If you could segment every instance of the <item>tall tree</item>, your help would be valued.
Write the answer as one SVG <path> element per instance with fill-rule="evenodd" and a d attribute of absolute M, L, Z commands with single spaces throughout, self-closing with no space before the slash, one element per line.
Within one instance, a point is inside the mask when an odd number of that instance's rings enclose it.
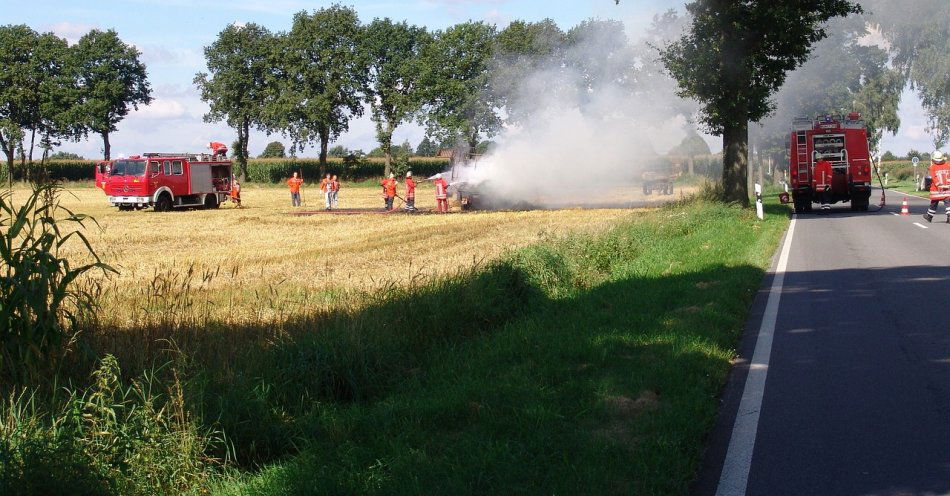
<path fill-rule="evenodd" d="M 390 174 L 392 159 L 392 136 L 395 129 L 402 123 L 412 119 L 422 107 L 424 94 L 421 82 L 424 62 L 422 55 L 425 46 L 432 41 L 425 28 L 409 25 L 405 22 L 395 23 L 387 18 L 375 20 L 364 28 L 360 48 L 361 63 L 367 68 L 367 84 L 364 92 L 366 100 L 372 110 L 372 119 L 376 125 L 377 137 L 385 157 L 385 176 Z"/>
<path fill-rule="evenodd" d="M 146 105 L 152 101 L 150 86 L 147 79 L 146 67 L 139 59 L 141 54 L 134 46 L 124 43 L 114 30 L 101 31 L 93 29 L 81 38 L 74 48 L 76 71 L 80 94 L 79 117 L 88 130 L 102 136 L 104 160 L 109 160 L 111 155 L 110 133 L 115 132 L 118 124 L 128 113 L 131 109 L 138 109 L 139 105 Z"/>
<path fill-rule="evenodd" d="M 37 44 L 38 34 L 26 25 L 7 25 L 0 27 L 0 145 L 6 158 L 8 183 L 12 184 L 15 150 L 23 138 L 23 124 L 30 121 L 31 103 L 31 90 L 33 86 L 31 81 L 33 52 Z"/>
<path fill-rule="evenodd" d="M 681 96 L 695 98 L 701 105 L 700 120 L 712 134 L 721 135 L 723 140 L 723 181 L 724 199 L 747 206 L 749 202 L 747 183 L 749 121 L 755 122 L 769 114 L 773 107 L 770 97 L 783 83 L 787 73 L 807 60 L 812 45 L 825 37 L 824 23 L 832 18 L 862 12 L 860 6 L 848 0 L 804 0 L 793 2 L 777 2 L 762 0 L 695 0 L 686 7 L 692 18 L 690 30 L 682 38 L 663 49 L 661 56 L 664 64 L 679 84 Z"/>
<path fill-rule="evenodd" d="M 268 107 L 273 105 L 277 97 L 277 90 L 272 77 L 274 60 L 277 48 L 275 38 L 267 29 L 256 24 L 250 23 L 243 26 L 230 25 L 220 32 L 216 41 L 204 49 L 205 56 L 210 75 L 202 72 L 195 76 L 194 83 L 201 92 L 201 98 L 209 104 L 211 110 L 203 117 L 206 122 L 225 121 L 238 131 L 237 147 L 233 151 L 242 181 L 247 175 L 248 142 L 251 128 L 262 130 L 270 130 Z"/>
<path fill-rule="evenodd" d="M 534 91 L 538 90 L 537 86 L 546 86 L 545 91 L 555 91 L 559 89 L 550 87 L 551 73 L 557 73 L 562 68 L 566 36 L 553 20 L 546 19 L 537 22 L 513 21 L 504 29 L 498 33 L 494 41 L 493 54 L 490 66 L 491 88 L 499 105 L 504 107 L 507 122 L 514 123 L 523 122 L 537 110 L 538 100 Z"/>
<path fill-rule="evenodd" d="M 280 91 L 274 108 L 279 126 L 293 141 L 292 149 L 298 149 L 315 140 L 319 141 L 321 171 L 325 170 L 329 143 L 348 130 L 350 118 L 363 115 L 362 92 L 366 85 L 366 68 L 361 63 L 358 50 L 361 33 L 360 22 L 354 9 L 336 5 L 315 11 L 311 14 L 302 11 L 295 14 L 291 31 L 282 39 L 278 76 Z"/>
<path fill-rule="evenodd" d="M 427 47 L 424 80 L 427 96 L 427 110 L 426 121 L 430 134 L 442 139 L 460 135 L 473 153 L 483 137 L 492 137 L 500 130 L 501 122 L 496 112 L 499 106 L 497 98 L 491 90 L 489 69 L 495 32 L 495 27 L 478 21 L 459 24 L 437 33 L 434 42 Z"/>

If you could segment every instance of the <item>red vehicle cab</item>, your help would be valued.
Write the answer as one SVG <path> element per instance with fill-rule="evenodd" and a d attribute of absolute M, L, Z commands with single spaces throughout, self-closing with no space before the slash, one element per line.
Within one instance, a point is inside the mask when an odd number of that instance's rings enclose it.
<path fill-rule="evenodd" d="M 223 154 L 146 153 L 141 156 L 112 160 L 105 169 L 97 165 L 97 185 L 101 184 L 110 204 L 122 210 L 128 210 L 152 207 L 157 211 L 166 211 L 176 208 L 196 207 L 201 208 L 217 208 L 221 202 L 226 201 L 231 186 L 232 164 Z"/>
<path fill-rule="evenodd" d="M 820 201 L 819 196 L 812 191 L 812 178 L 815 164 L 822 159 L 831 162 L 833 172 L 832 185 L 832 203 L 850 202 L 851 210 L 867 212 L 871 190 L 871 161 L 866 127 L 859 113 L 851 113 L 845 118 L 826 116 L 813 119 L 794 119 L 789 141 L 789 167 L 791 191 L 796 213 L 811 212 L 812 204 Z"/>

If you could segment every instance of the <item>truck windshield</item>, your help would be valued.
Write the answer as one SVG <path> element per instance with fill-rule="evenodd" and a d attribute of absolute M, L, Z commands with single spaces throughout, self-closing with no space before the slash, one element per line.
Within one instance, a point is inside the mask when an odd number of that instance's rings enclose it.
<path fill-rule="evenodd" d="M 118 160 L 113 163 L 110 174 L 112 176 L 142 176 L 145 174 L 146 164 L 144 160 Z"/>

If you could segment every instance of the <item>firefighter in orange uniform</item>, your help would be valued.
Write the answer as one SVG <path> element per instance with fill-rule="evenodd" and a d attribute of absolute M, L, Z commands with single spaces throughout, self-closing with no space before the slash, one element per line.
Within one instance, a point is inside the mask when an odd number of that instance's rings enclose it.
<path fill-rule="evenodd" d="M 241 185 L 236 177 L 232 177 L 230 194 L 230 198 L 233 203 L 235 203 L 237 208 L 241 208 L 242 207 L 240 194 L 241 190 Z"/>
<path fill-rule="evenodd" d="M 406 189 L 405 198 L 405 209 L 408 211 L 416 211 L 414 204 L 415 196 L 415 190 L 416 184 L 412 177 L 412 172 L 410 171 L 406 173 L 405 185 Z"/>
<path fill-rule="evenodd" d="M 331 179 L 331 192 L 332 190 L 331 199 L 331 207 L 336 209 L 338 202 L 338 195 L 340 187 L 340 183 L 337 175 L 333 175 Z"/>
<path fill-rule="evenodd" d="M 325 201 L 325 209 L 329 211 L 332 207 L 332 190 L 333 186 L 332 183 L 331 174 L 327 173 L 321 181 L 320 188 L 324 195 Z"/>
<path fill-rule="evenodd" d="M 950 223 L 950 166 L 946 162 L 946 155 L 940 151 L 935 151 L 932 156 L 932 164 L 925 179 L 925 187 L 929 187 L 930 194 L 929 196 L 931 203 L 927 214 L 923 216 L 926 221 L 931 222 L 935 214 L 940 201 L 944 202 L 947 218 L 947 222 Z"/>
<path fill-rule="evenodd" d="M 826 160 L 822 159 L 815 164 L 812 179 L 812 184 L 813 190 L 819 197 L 822 213 L 826 213 L 830 212 L 830 205 L 832 197 L 832 186 L 833 170 L 830 162 Z"/>
<path fill-rule="evenodd" d="M 287 184 L 290 190 L 292 202 L 292 207 L 300 207 L 301 205 L 300 188 L 304 180 L 298 177 L 298 173 L 294 172 L 292 178 L 288 179 Z"/>
<path fill-rule="evenodd" d="M 442 174 L 437 174 L 434 182 L 437 207 L 437 211 L 441 213 L 448 213 L 448 183 L 442 178 Z"/>
<path fill-rule="evenodd" d="M 390 174 L 389 178 L 382 181 L 381 185 L 383 188 L 383 197 L 385 204 L 385 210 L 392 210 L 395 196 L 396 196 L 396 190 L 397 184 L 394 174 Z"/>

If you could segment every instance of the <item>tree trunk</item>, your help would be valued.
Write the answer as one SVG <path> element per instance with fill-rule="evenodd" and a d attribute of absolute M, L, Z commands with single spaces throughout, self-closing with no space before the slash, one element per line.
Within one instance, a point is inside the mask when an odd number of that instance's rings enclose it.
<path fill-rule="evenodd" d="M 249 118 L 245 118 L 243 124 L 243 140 L 241 145 L 242 147 L 242 154 L 243 160 L 242 171 L 245 177 L 248 175 L 248 164 L 249 154 L 248 150 L 249 138 L 249 127 L 250 125 Z"/>
<path fill-rule="evenodd" d="M 237 129 L 238 133 L 237 148 L 233 153 L 237 163 L 237 174 L 239 181 L 243 183 L 246 179 L 248 174 L 247 165 L 247 160 L 246 151 L 247 147 L 246 143 L 248 139 L 246 135 L 247 129 L 246 120 L 239 124 Z"/>
<path fill-rule="evenodd" d="M 319 163 L 320 174 L 322 178 L 326 174 L 327 164 L 327 158 L 329 138 L 329 129 L 319 129 L 320 146 Z"/>
<path fill-rule="evenodd" d="M 34 128 L 31 133 L 30 147 L 29 152 L 29 161 L 32 165 L 33 159 L 33 155 L 35 139 L 36 130 Z"/>
<path fill-rule="evenodd" d="M 393 127 L 391 123 L 387 120 L 385 131 L 379 133 L 380 145 L 384 153 L 385 157 L 384 177 L 388 178 L 392 171 L 391 167 L 392 163 L 392 141 Z"/>
<path fill-rule="evenodd" d="M 724 200 L 728 202 L 734 202 L 744 207 L 749 207 L 749 194 L 747 186 L 748 162 L 748 120 L 743 116 L 725 125 L 723 136 L 723 182 Z"/>
<path fill-rule="evenodd" d="M 106 131 L 101 133 L 103 141 L 104 149 L 103 147 L 104 153 L 104 160 L 109 161 L 111 158 L 111 145 L 109 139 L 109 133 L 110 132 Z"/>
<path fill-rule="evenodd" d="M 477 130 L 473 130 L 470 134 L 468 140 L 469 150 L 468 154 L 470 159 L 474 159 L 477 153 L 478 139 L 478 134 Z"/>
<path fill-rule="evenodd" d="M 15 144 L 12 138 L 8 140 L 4 140 L 0 135 L 0 144 L 6 157 L 7 165 L 8 186 L 12 187 L 13 183 L 14 161 L 14 148 Z"/>

